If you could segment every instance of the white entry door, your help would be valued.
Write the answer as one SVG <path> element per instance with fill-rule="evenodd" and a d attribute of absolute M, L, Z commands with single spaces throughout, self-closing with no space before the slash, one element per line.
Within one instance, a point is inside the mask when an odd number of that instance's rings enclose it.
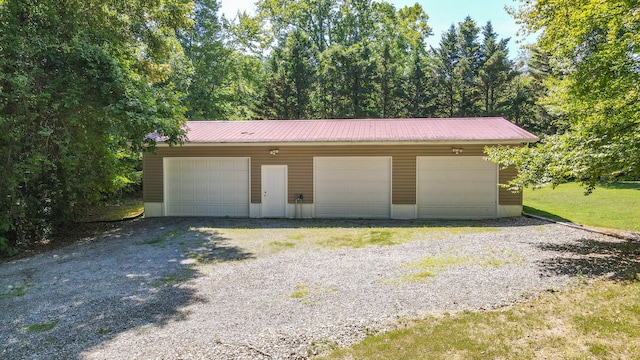
<path fill-rule="evenodd" d="M 277 218 L 286 217 L 287 193 L 287 165 L 262 165 L 261 169 L 262 187 L 261 217 Z"/>

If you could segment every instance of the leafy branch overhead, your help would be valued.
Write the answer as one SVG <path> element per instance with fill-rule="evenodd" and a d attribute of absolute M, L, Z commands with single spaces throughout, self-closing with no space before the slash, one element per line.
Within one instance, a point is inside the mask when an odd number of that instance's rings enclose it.
<path fill-rule="evenodd" d="M 548 63 L 553 73 L 545 82 L 548 90 L 546 98 L 540 99 L 547 107 L 564 118 L 566 132 L 546 137 L 542 143 L 532 148 L 514 149 L 495 149 L 491 151 L 492 158 L 505 165 L 515 163 L 521 170 L 520 176 L 510 184 L 514 187 L 550 184 L 555 185 L 570 180 L 576 180 L 585 185 L 588 193 L 602 181 L 631 180 L 640 180 L 640 45 L 640 8 L 637 2 L 617 0 L 591 0 L 574 3 L 557 0 L 525 2 L 516 9 L 512 9 L 513 15 L 524 24 L 525 30 L 539 34 L 538 47 L 548 55 Z"/>

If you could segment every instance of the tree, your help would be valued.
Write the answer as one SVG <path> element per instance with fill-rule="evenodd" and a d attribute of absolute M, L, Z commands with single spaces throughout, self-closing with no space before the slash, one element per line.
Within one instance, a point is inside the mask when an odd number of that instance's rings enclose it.
<path fill-rule="evenodd" d="M 188 110 L 186 114 L 188 118 L 198 120 L 207 119 L 227 119 L 231 113 L 228 105 L 231 95 L 229 81 L 230 74 L 233 70 L 233 63 L 232 50 L 225 46 L 222 25 L 217 16 L 219 5 L 216 0 L 196 0 L 192 16 L 193 26 L 177 32 L 177 36 L 187 57 L 192 61 L 193 73 L 190 77 L 190 84 L 186 98 Z"/>
<path fill-rule="evenodd" d="M 460 101 L 458 116 L 471 116 L 477 113 L 477 101 L 479 92 L 476 85 L 476 81 L 480 66 L 480 46 L 477 39 L 480 31 L 475 22 L 471 17 L 467 16 L 458 26 L 458 47 L 459 55 L 455 70 L 458 73 L 460 81 L 459 85 Z"/>
<path fill-rule="evenodd" d="M 120 159 L 153 147 L 156 143 L 146 135 L 155 132 L 172 144 L 179 142 L 183 134 L 184 108 L 181 104 L 187 84 L 183 79 L 189 67 L 173 30 L 189 26 L 190 3 L 182 0 L 166 0 L 162 2 L 89 0 L 5 0 L 0 3 L 0 160 L 6 170 L 0 180 L 0 248 L 30 241 L 37 241 L 61 228 L 85 208 L 127 181 L 128 171 Z"/>
<path fill-rule="evenodd" d="M 456 70 L 460 59 L 460 55 L 458 49 L 458 39 L 456 27 L 452 24 L 448 30 L 442 36 L 439 48 L 434 50 L 437 66 L 436 70 L 440 92 L 439 108 L 442 109 L 442 116 L 453 117 L 458 111 L 459 82 L 461 82 L 460 75 Z"/>
<path fill-rule="evenodd" d="M 321 75 L 328 82 L 323 82 L 326 87 L 325 93 L 327 94 L 326 105 L 329 110 L 327 118 L 360 118 L 375 117 L 376 113 L 375 68 L 371 46 L 364 42 L 347 46 L 334 45 L 323 53 Z"/>
<path fill-rule="evenodd" d="M 305 119 L 311 116 L 310 100 L 315 74 L 312 62 L 313 55 L 311 42 L 302 31 L 295 30 L 286 38 L 286 44 L 273 50 L 269 60 L 269 77 L 265 83 L 264 95 L 263 100 L 259 106 L 259 111 L 264 119 Z"/>
<path fill-rule="evenodd" d="M 495 115 L 500 113 L 497 108 L 499 99 L 506 89 L 508 84 L 515 75 L 513 63 L 508 58 L 508 50 L 507 46 L 509 39 L 504 39 L 498 40 L 498 34 L 494 32 L 490 21 L 482 29 L 483 41 L 480 47 L 480 65 L 478 73 L 478 77 L 483 95 L 483 115 Z"/>
<path fill-rule="evenodd" d="M 510 82 L 507 94 L 508 110 L 505 114 L 518 125 L 537 134 L 548 135 L 564 132 L 566 128 L 560 115 L 551 108 L 545 105 L 548 92 L 546 84 L 554 75 L 549 56 L 536 46 L 529 46 L 528 51 L 516 71 L 518 75 Z"/>
<path fill-rule="evenodd" d="M 432 61 L 434 60 L 425 54 L 421 54 L 419 49 L 415 49 L 412 54 L 410 66 L 407 75 L 404 80 L 404 90 L 403 94 L 405 103 L 405 112 L 403 116 L 408 117 L 431 117 L 435 116 L 437 95 L 436 91 L 437 85 L 437 77 L 432 75 L 434 71 Z"/>
<path fill-rule="evenodd" d="M 520 170 L 520 176 L 510 183 L 513 188 L 528 185 L 540 186 L 548 183 L 555 185 L 570 180 L 575 180 L 583 184 L 589 192 L 602 182 L 629 179 L 640 179 L 640 93 L 640 8 L 636 1 L 614 0 L 587 0 L 576 3 L 557 0 L 525 2 L 513 12 L 514 16 L 525 24 L 527 30 L 539 33 L 538 45 L 551 56 L 551 63 L 558 75 L 551 77 L 547 83 L 548 91 L 547 105 L 566 117 L 569 127 L 565 133 L 547 137 L 538 146 L 519 149 L 498 149 L 491 152 L 492 158 L 504 165 L 515 164 Z"/>

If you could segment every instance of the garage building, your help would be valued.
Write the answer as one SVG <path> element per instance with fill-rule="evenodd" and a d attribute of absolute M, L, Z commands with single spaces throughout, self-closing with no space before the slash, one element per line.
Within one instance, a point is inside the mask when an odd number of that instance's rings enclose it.
<path fill-rule="evenodd" d="M 536 136 L 500 117 L 484 118 L 304 120 L 234 121 L 187 121 L 187 141 L 181 146 L 170 147 L 159 139 L 156 153 L 145 153 L 143 163 L 143 194 L 146 216 L 200 216 L 274 218 L 367 218 L 420 219 L 444 218 L 461 219 L 491 218 L 520 215 L 522 211 L 522 195 L 499 187 L 517 174 L 513 168 L 501 169 L 495 164 L 485 159 L 484 147 L 498 145 L 518 146 L 539 140 Z"/>

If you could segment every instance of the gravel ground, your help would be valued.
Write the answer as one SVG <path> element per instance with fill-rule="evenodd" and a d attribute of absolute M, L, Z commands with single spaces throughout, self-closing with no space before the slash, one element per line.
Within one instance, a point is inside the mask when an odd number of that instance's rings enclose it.
<path fill-rule="evenodd" d="M 167 218 L 163 219 L 141 219 L 125 223 L 92 239 L 27 258 L 0 263 L 0 358 L 7 359 L 158 359 L 301 359 L 333 346 L 347 346 L 374 332 L 391 328 L 402 319 L 467 309 L 491 309 L 523 301 L 551 289 L 558 290 L 583 277 L 617 275 L 615 255 L 603 253 L 607 244 L 623 244 L 621 240 L 527 218 L 505 219 L 473 223 L 480 231 L 451 232 L 436 237 L 425 233 L 421 240 L 418 222 L 256 220 Z M 316 227 L 415 228 L 419 239 L 390 246 L 370 246 L 361 248 L 297 246 L 287 236 L 287 229 Z M 417 272 L 415 264 L 426 257 L 448 260 L 451 264 L 438 267 L 435 275 L 420 282 L 407 277 Z M 257 241 L 240 241 L 244 227 Z M 193 232 L 185 229 L 203 227 L 219 230 Z M 257 246 L 262 241 L 272 245 L 271 250 Z"/>

